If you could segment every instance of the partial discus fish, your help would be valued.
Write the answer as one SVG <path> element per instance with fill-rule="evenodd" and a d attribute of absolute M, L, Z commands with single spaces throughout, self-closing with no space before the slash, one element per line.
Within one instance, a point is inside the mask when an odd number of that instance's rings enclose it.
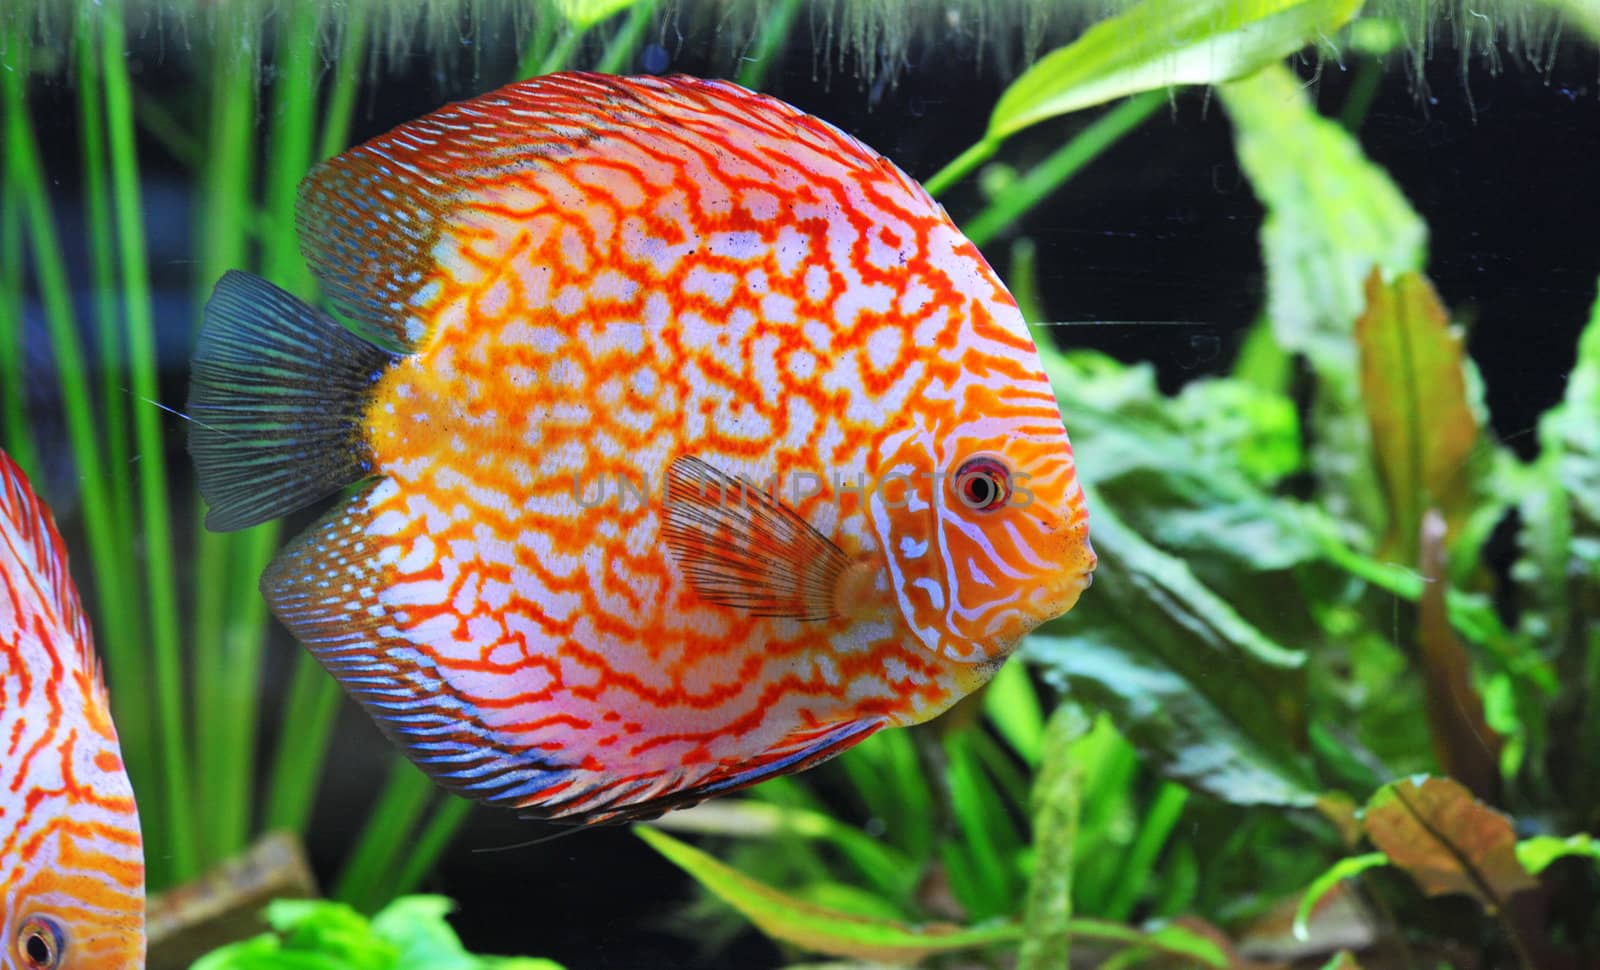
<path fill-rule="evenodd" d="M 458 793 L 546 818 L 585 823 L 643 818 L 828 759 L 883 728 L 926 721 L 984 683 L 1030 629 L 1072 608 L 1096 564 L 1071 447 L 1034 344 L 1013 300 L 976 249 L 914 180 L 855 139 L 789 105 L 721 81 L 568 73 L 537 78 L 437 111 L 319 165 L 302 184 L 297 215 L 301 246 L 323 290 L 351 327 L 256 277 L 231 271 L 216 285 L 194 360 L 189 439 L 212 529 L 235 530 L 276 518 L 357 481 L 363 485 L 280 554 L 261 579 L 271 608 L 424 771 Z"/>
<path fill-rule="evenodd" d="M 128 970 L 144 966 L 144 865 L 139 820 L 86 620 L 67 567 L 66 551 L 49 513 L 12 460 L 0 452 L 0 927 L 5 933 L 0 967 L 18 970 Z"/>

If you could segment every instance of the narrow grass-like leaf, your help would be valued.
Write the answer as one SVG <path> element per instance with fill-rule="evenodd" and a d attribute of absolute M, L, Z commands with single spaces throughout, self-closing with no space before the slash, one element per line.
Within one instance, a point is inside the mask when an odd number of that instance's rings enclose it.
<path fill-rule="evenodd" d="M 196 775 L 205 791 L 205 839 L 200 847 L 201 861 L 214 862 L 242 849 L 249 834 L 256 761 L 255 746 L 259 701 L 259 651 L 250 648 L 265 635 L 261 625 L 248 626 L 253 614 L 233 615 L 228 604 L 248 578 L 235 575 L 242 538 L 210 532 L 203 527 L 204 510 L 196 501 L 193 610 L 194 724 Z M 196 308 L 203 307 L 216 280 L 227 270 L 247 266 L 256 107 L 255 53 L 219 43 L 209 52 L 213 80 L 207 149 L 197 224 Z M 254 28 L 242 10 L 232 7 L 217 12 L 229 34 Z"/>
<path fill-rule="evenodd" d="M 96 364 L 100 377 L 99 424 L 108 469 L 129 468 L 130 460 L 122 326 L 118 305 L 114 249 L 115 238 L 107 180 L 106 130 L 99 64 L 101 53 L 95 42 L 97 35 L 91 5 L 85 2 L 80 10 L 75 49 L 79 103 L 79 129 L 84 181 L 84 200 L 97 347 Z M 130 476 L 112 474 L 108 479 L 117 552 L 126 577 L 136 576 L 132 536 L 134 513 Z"/>
<path fill-rule="evenodd" d="M 631 5 L 626 20 L 609 41 L 603 54 L 594 69 L 602 73 L 619 73 L 636 61 L 641 41 L 654 15 L 658 0 L 628 0 Z"/>
<path fill-rule="evenodd" d="M 348 903 L 361 912 L 374 912 L 388 897 L 387 887 L 382 885 L 385 863 L 403 849 L 437 788 L 420 770 L 403 758 L 394 758 L 391 762 L 389 777 L 377 800 L 357 841 L 348 855 L 330 896 Z"/>
<path fill-rule="evenodd" d="M 1010 663 L 1001 667 L 987 686 L 983 696 L 984 713 L 1003 739 L 1032 767 L 1040 763 L 1045 731 L 1045 720 L 1037 693 L 1023 663 Z"/>
<path fill-rule="evenodd" d="M 0 433 L 5 449 L 29 477 L 43 482 L 32 429 L 29 424 L 25 388 L 26 332 L 22 283 L 24 269 L 22 207 L 16 197 L 9 162 L 2 162 L 0 170 Z"/>
<path fill-rule="evenodd" d="M 183 676 L 183 667 L 166 460 L 164 413 L 148 402 L 133 412 L 136 447 L 147 601 L 141 611 L 149 620 L 151 658 L 160 729 L 161 769 L 165 798 L 166 846 L 172 880 L 182 880 L 195 872 L 194 810 Z M 120 4 L 102 6 L 101 25 L 107 125 L 122 289 L 124 293 L 128 364 L 134 396 L 151 403 L 160 399 L 159 371 L 144 228 L 131 90 Z"/>
<path fill-rule="evenodd" d="M 434 813 L 415 840 L 400 857 L 399 866 L 391 885 L 392 892 L 397 896 L 413 892 L 431 870 L 471 813 L 474 803 L 460 797 L 446 797 L 441 799 Z"/>
<path fill-rule="evenodd" d="M 996 795 L 996 787 L 981 766 L 970 729 L 951 733 L 944 738 L 952 802 L 960 836 L 946 851 L 960 852 L 965 858 L 965 869 L 973 875 L 971 880 L 952 880 L 955 892 L 971 914 L 979 919 L 1011 913 L 1022 886 L 1014 860 L 1021 845 L 1021 838 L 1005 806 Z"/>
<path fill-rule="evenodd" d="M 1131 915 L 1141 896 L 1151 885 L 1150 875 L 1154 871 L 1156 860 L 1166 847 L 1181 817 L 1188 798 L 1188 791 L 1179 785 L 1167 783 L 1162 786 L 1141 820 L 1138 833 L 1128 855 L 1119 881 L 1102 911 L 1103 916 L 1115 920 L 1125 920 Z"/>
<path fill-rule="evenodd" d="M 781 53 L 790 33 L 794 19 L 802 5 L 801 0 L 777 0 L 776 4 L 764 13 L 754 46 L 743 58 L 737 80 L 738 84 L 752 90 L 760 90 L 773 63 Z"/>

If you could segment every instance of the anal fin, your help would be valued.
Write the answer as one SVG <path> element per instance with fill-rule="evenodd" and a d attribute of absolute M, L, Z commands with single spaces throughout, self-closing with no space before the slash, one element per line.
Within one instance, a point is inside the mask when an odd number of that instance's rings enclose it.
<path fill-rule="evenodd" d="M 492 804 L 519 805 L 527 796 L 571 779 L 574 769 L 545 754 L 508 745 L 481 715 L 474 700 L 452 685 L 438 650 L 405 635 L 406 612 L 385 602 L 382 593 L 397 581 L 393 566 L 382 560 L 385 538 L 369 535 L 375 496 L 382 483 L 373 481 L 304 532 L 275 558 L 261 578 L 261 590 L 273 612 L 417 766 L 443 787 L 466 797 Z"/>

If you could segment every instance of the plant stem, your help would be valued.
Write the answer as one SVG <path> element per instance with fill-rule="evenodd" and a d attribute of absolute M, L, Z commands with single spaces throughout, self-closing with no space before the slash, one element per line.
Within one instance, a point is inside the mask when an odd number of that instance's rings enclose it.
<path fill-rule="evenodd" d="M 284 705 L 285 714 L 280 731 L 265 811 L 266 830 L 285 829 L 299 833 L 307 831 L 314 796 L 323 770 L 323 751 L 318 751 L 315 758 L 307 757 L 306 750 L 320 738 L 324 749 L 337 709 L 339 694 L 332 680 L 307 651 L 302 650 L 297 658 Z"/>
<path fill-rule="evenodd" d="M 1070 935 L 1067 928 L 1072 916 L 1072 879 L 1082 787 L 1082 770 L 1072 759 L 1072 743 L 1089 729 L 1086 717 L 1072 704 L 1060 704 L 1046 723 L 1042 751 L 1042 765 L 1032 794 L 1035 861 L 1024 905 L 1025 934 L 1018 952 L 1017 970 L 1043 970 L 1070 966 Z"/>
<path fill-rule="evenodd" d="M 801 5 L 800 0 L 779 0 L 775 7 L 765 13 L 753 53 L 745 59 L 737 78 L 737 84 L 755 91 L 761 87 L 772 64 L 788 37 L 794 19 Z"/>
<path fill-rule="evenodd" d="M 101 384 L 100 409 L 100 432 L 109 469 L 127 469 L 130 465 L 126 389 L 122 386 L 123 364 L 121 357 L 122 335 L 116 298 L 117 288 L 113 250 L 114 230 L 106 181 L 107 161 L 98 50 L 92 8 L 86 3 L 81 9 L 78 27 L 76 57 L 80 103 L 80 128 L 85 187 L 85 203 Z M 107 483 L 112 494 L 112 519 L 121 576 L 137 576 L 133 556 L 133 495 L 128 476 L 112 474 Z"/>
<path fill-rule="evenodd" d="M 1165 91 L 1151 91 L 1129 98 L 1101 116 L 1033 168 L 964 227 L 965 233 L 974 244 L 981 247 L 1020 216 L 1046 198 L 1086 165 L 1098 157 L 1157 110 L 1168 99 Z"/>
<path fill-rule="evenodd" d="M 22 248 L 22 219 L 10 164 L 6 164 L 4 174 L 0 179 L 0 431 L 5 449 L 30 478 L 39 479 L 41 470 L 27 415 L 24 370 L 25 366 L 26 338 L 22 285 L 24 262 Z"/>
<path fill-rule="evenodd" d="M 1375 97 L 1384 73 L 1384 65 L 1382 57 L 1362 56 L 1340 112 L 1339 120 L 1342 126 L 1353 135 L 1360 129 Z"/>
<path fill-rule="evenodd" d="M 953 184 L 961 179 L 991 157 L 999 147 L 1000 141 L 986 138 L 974 144 L 923 183 L 929 194 L 936 198 Z"/>
<path fill-rule="evenodd" d="M 184 728 L 184 702 L 178 612 L 175 586 L 162 414 L 153 404 L 134 410 L 148 598 L 151 654 L 161 732 L 162 772 L 166 797 L 166 846 L 174 882 L 190 876 L 194 865 L 190 764 Z M 151 305 L 130 87 L 120 4 L 108 3 L 101 8 L 102 50 L 113 192 L 117 221 L 131 383 L 136 396 L 154 403 L 160 396 L 155 332 Z"/>

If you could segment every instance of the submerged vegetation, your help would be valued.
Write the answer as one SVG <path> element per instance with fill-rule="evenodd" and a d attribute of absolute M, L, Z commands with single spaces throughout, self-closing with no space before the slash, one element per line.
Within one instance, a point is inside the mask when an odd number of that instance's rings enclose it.
<path fill-rule="evenodd" d="M 1537 458 L 1524 462 L 1489 432 L 1476 370 L 1427 276 L 1428 227 L 1359 142 L 1359 96 L 1342 120 L 1320 116 L 1286 57 L 1336 57 L 1380 75 L 1386 57 L 1418 62 L 1446 38 L 1476 57 L 1552 58 L 1562 29 L 1600 37 L 1600 18 L 1584 0 L 1472 5 L 1346 0 L 910 4 L 769 2 L 719 14 L 686 2 L 440 4 L 58 4 L 0 14 L 0 89 L 5 147 L 0 192 L 0 444 L 40 482 L 76 482 L 76 566 L 92 615 L 144 824 L 151 889 L 172 888 L 237 853 L 259 832 L 308 830 L 341 695 L 303 650 L 279 706 L 261 693 L 270 625 L 255 582 L 282 535 L 275 523 L 230 536 L 204 531 L 165 403 L 159 347 L 193 320 L 157 319 L 137 142 L 148 137 L 193 168 L 194 309 L 225 269 L 249 267 L 309 300 L 316 290 L 296 248 L 291 211 L 300 177 L 350 142 L 357 92 L 411 44 L 489 67 L 489 24 L 503 24 L 517 77 L 577 66 L 623 71 L 670 32 L 720 31 L 740 81 L 758 87 L 795 23 L 809 24 L 821 63 L 867 85 L 893 81 L 909 44 L 948 30 L 1015 64 L 1020 76 L 996 105 L 984 138 L 927 181 L 936 195 L 981 172 L 982 206 L 952 214 L 1004 272 L 1030 320 L 1042 320 L 1034 243 L 1007 231 L 1102 152 L 1194 85 L 1213 85 L 1243 170 L 1266 213 L 1260 236 L 1267 299 L 1232 371 L 1163 394 L 1151 368 L 1040 341 L 1089 490 L 1098 580 L 1074 612 L 1036 634 L 981 695 L 926 728 L 881 733 L 822 769 L 670 816 L 638 835 L 704 886 L 690 922 L 725 940 L 731 911 L 792 951 L 878 962 L 981 960 L 1038 969 L 1090 957 L 1226 966 L 1244 959 L 1430 964 L 1441 960 L 1528 967 L 1600 957 L 1600 772 L 1600 380 L 1600 299 L 1561 404 L 1539 421 Z M 414 896 L 469 811 L 398 757 L 329 892 L 343 904 L 276 903 L 271 934 L 218 952 L 198 966 L 543 967 L 467 956 L 443 922 L 443 902 Z M 75 98 L 85 250 L 62 236 L 29 92 L 66 77 Z M 124 57 L 130 29 L 156 32 L 208 82 L 180 113 L 142 99 Z M 1008 141 L 1044 119 L 1113 103 L 1068 142 L 1016 173 Z M 1485 554 L 1495 530 L 1515 533 L 1515 563 L 1501 569 Z M 62 420 L 71 458 L 51 453 L 41 426 Z M 48 357 L 56 386 L 41 394 L 31 361 Z M 329 955 L 321 964 L 286 958 L 297 948 Z M 36 303 L 44 333 L 22 326 Z"/>

